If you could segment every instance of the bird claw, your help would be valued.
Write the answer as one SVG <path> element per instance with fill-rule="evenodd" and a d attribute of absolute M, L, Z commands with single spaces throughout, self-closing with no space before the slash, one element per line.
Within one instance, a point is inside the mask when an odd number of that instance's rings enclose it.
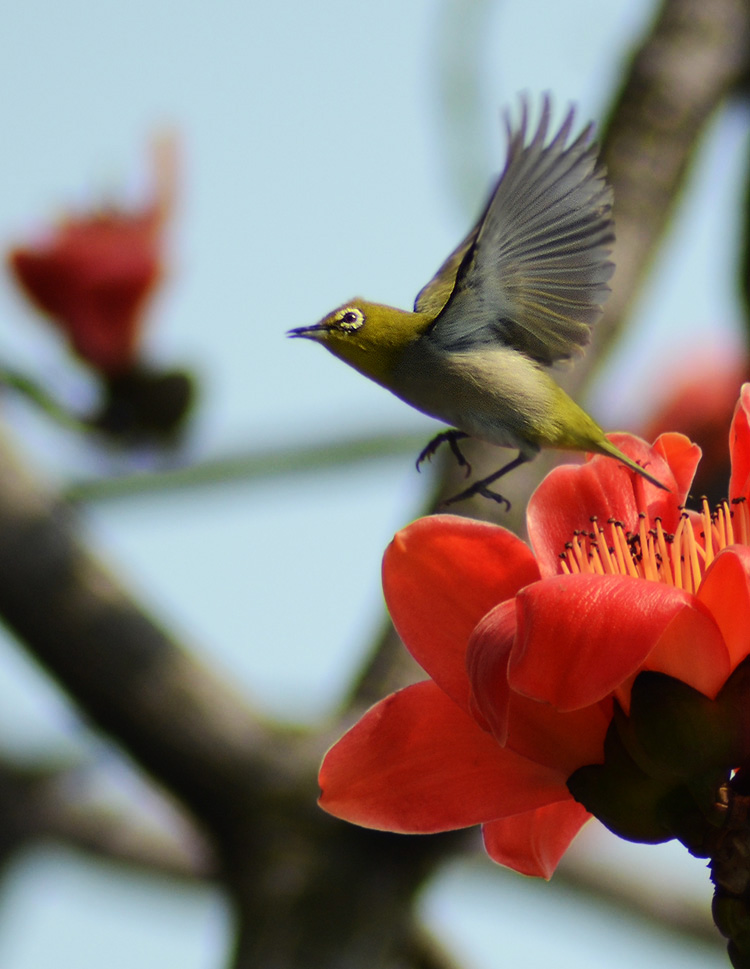
<path fill-rule="evenodd" d="M 505 505 L 506 511 L 510 512 L 511 506 L 510 501 L 500 494 L 491 490 L 488 486 L 519 466 L 529 460 L 529 455 L 523 451 L 519 451 L 517 457 L 491 475 L 477 482 L 459 494 L 440 504 L 450 505 L 478 495 Z"/>
<path fill-rule="evenodd" d="M 466 500 L 477 495 L 505 505 L 505 512 L 511 511 L 511 504 L 509 500 L 502 495 L 489 489 L 483 482 L 477 482 L 469 488 L 458 494 L 448 499 L 441 502 L 441 505 L 448 506 L 456 503 L 460 501 Z"/>
<path fill-rule="evenodd" d="M 442 444 L 447 442 L 450 446 L 451 450 L 457 461 L 458 465 L 465 469 L 465 475 L 468 479 L 471 473 L 471 465 L 462 452 L 459 447 L 457 441 L 461 439 L 470 436 L 466 433 L 458 430 L 449 430 L 439 434 L 432 439 L 420 453 L 416 461 L 416 467 L 419 472 L 422 463 L 426 460 L 430 460 Z"/>

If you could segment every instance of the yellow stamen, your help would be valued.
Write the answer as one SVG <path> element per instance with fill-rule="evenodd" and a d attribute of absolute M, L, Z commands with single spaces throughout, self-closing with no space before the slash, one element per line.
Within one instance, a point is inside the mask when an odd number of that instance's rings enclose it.
<path fill-rule="evenodd" d="M 707 498 L 704 496 L 702 499 L 702 510 L 703 532 L 705 544 L 705 559 L 706 565 L 709 565 L 713 559 L 713 546 L 714 530 Z"/>
<path fill-rule="evenodd" d="M 681 540 L 684 529 L 684 518 L 681 517 L 674 535 L 671 551 L 671 560 L 674 577 L 674 583 L 676 587 L 683 588 L 682 567 L 683 561 Z"/>
<path fill-rule="evenodd" d="M 587 557 L 581 540 L 580 535 L 575 535 L 572 545 L 575 557 L 578 567 L 578 571 L 583 572 L 588 571 L 587 566 Z"/>
<path fill-rule="evenodd" d="M 603 529 L 596 522 L 597 531 L 599 536 L 599 540 L 597 544 L 600 551 L 601 559 L 603 566 L 608 574 L 614 574 L 616 570 L 610 549 Z"/>
<path fill-rule="evenodd" d="M 647 529 L 647 521 L 646 514 L 639 514 L 639 534 L 641 554 L 641 561 L 643 577 L 652 581 L 659 581 L 658 570 L 658 563 L 656 559 L 653 540 Z"/>
<path fill-rule="evenodd" d="M 725 518 L 726 525 L 725 525 L 727 536 L 727 544 L 730 545 L 735 543 L 734 531 L 732 519 L 732 513 L 725 499 L 720 508 L 723 517 Z"/>
<path fill-rule="evenodd" d="M 592 569 L 595 574 L 604 575 L 606 572 L 604 565 L 600 556 L 598 543 L 592 542 L 591 547 L 590 561 Z"/>
<path fill-rule="evenodd" d="M 717 530 L 719 538 L 719 547 L 722 548 L 728 544 L 727 539 L 725 516 L 722 513 L 721 505 L 714 516 L 714 520 Z"/>
<path fill-rule="evenodd" d="M 592 531 L 576 531 L 560 557 L 563 574 L 620 575 L 660 582 L 692 592 L 697 591 L 708 568 L 721 550 L 739 541 L 747 545 L 750 538 L 750 512 L 744 500 L 734 500 L 731 507 L 725 500 L 712 514 L 707 501 L 703 498 L 701 511 L 697 516 L 683 510 L 673 536 L 665 532 L 660 518 L 656 517 L 652 527 L 645 512 L 640 514 L 637 532 L 626 532 L 622 523 L 614 519 L 609 520 L 606 530 L 592 517 Z"/>
<path fill-rule="evenodd" d="M 670 554 L 667 546 L 666 537 L 663 528 L 661 518 L 656 518 L 656 527 L 657 545 L 659 550 L 661 570 L 661 579 L 670 585 L 674 585 L 675 582 L 670 564 Z"/>
<path fill-rule="evenodd" d="M 695 540 L 694 531 L 689 522 L 685 530 L 691 539 L 687 542 L 688 548 L 689 559 L 692 570 L 692 591 L 696 591 L 700 586 L 702 579 L 702 573 L 700 561 L 697 552 L 698 546 Z"/>
<path fill-rule="evenodd" d="M 580 572 L 580 568 L 573 554 L 572 555 L 573 546 L 571 542 L 566 546 L 565 559 L 564 559 L 570 573 L 577 574 Z"/>
<path fill-rule="evenodd" d="M 617 572 L 620 574 L 627 574 L 628 570 L 626 564 L 625 556 L 619 539 L 618 528 L 618 524 L 612 520 L 609 522 L 611 529 L 613 550 L 617 564 Z M 626 553 L 629 558 L 629 550 L 626 549 Z"/>

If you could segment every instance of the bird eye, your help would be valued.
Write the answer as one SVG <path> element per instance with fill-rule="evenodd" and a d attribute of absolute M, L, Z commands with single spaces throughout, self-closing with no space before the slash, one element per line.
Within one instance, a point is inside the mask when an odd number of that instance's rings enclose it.
<path fill-rule="evenodd" d="M 336 321 L 338 326 L 344 330 L 354 330 L 360 327 L 364 322 L 364 315 L 359 309 L 352 307 L 343 311 Z"/>

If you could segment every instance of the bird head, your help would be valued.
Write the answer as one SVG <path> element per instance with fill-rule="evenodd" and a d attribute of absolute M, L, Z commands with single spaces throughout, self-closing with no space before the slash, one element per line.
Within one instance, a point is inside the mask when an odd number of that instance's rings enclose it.
<path fill-rule="evenodd" d="M 370 303 L 356 298 L 334 310 L 314 325 L 299 327 L 288 331 L 287 335 L 294 338 L 305 338 L 321 343 L 332 353 L 366 376 L 386 385 L 403 351 L 426 331 L 432 322 L 432 317 L 422 313 L 414 313 L 379 304 Z"/>

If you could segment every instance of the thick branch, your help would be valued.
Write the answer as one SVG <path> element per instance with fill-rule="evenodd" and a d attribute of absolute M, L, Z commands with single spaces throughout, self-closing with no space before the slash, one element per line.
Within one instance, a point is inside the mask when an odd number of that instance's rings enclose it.
<path fill-rule="evenodd" d="M 210 850 L 196 830 L 183 818 L 178 834 L 131 810 L 87 796 L 80 781 L 89 772 L 81 765 L 56 762 L 22 763 L 0 753 L 0 869 L 22 849 L 35 842 L 54 840 L 68 847 L 111 862 L 126 864 L 139 870 L 172 878 L 191 879 L 212 877 L 217 869 Z"/>
<path fill-rule="evenodd" d="M 0 614 L 97 726 L 107 732 L 196 815 L 214 838 L 222 866 L 220 873 L 232 896 L 239 925 L 235 966 L 285 969 L 358 965 L 381 966 L 438 965 L 419 942 L 410 902 L 418 886 L 441 859 L 464 843 L 461 835 L 436 839 L 412 838 L 362 830 L 327 817 L 316 805 L 315 768 L 330 738 L 297 736 L 262 726 L 235 692 L 187 653 L 135 604 L 76 536 L 74 516 L 36 483 L 0 438 Z"/>
<path fill-rule="evenodd" d="M 579 387 L 595 365 L 597 355 L 609 349 L 620 333 L 634 299 L 638 295 L 672 215 L 709 120 L 730 92 L 737 87 L 749 67 L 750 9 L 745 0 L 665 0 L 648 37 L 634 55 L 623 86 L 611 112 L 602 147 L 615 199 L 616 246 L 614 256 L 616 271 L 602 321 L 597 325 L 594 350 L 576 370 L 573 380 Z"/>
<path fill-rule="evenodd" d="M 105 568 L 86 551 L 75 535 L 75 520 L 69 509 L 53 500 L 17 462 L 6 442 L 0 440 L 0 614 L 96 723 L 117 738 L 147 769 L 168 785 L 213 831 L 223 826 L 217 812 L 232 812 L 229 790 L 240 776 L 244 790 L 251 790 L 268 772 L 267 746 L 273 738 L 231 689 L 184 651 L 126 595 Z"/>

